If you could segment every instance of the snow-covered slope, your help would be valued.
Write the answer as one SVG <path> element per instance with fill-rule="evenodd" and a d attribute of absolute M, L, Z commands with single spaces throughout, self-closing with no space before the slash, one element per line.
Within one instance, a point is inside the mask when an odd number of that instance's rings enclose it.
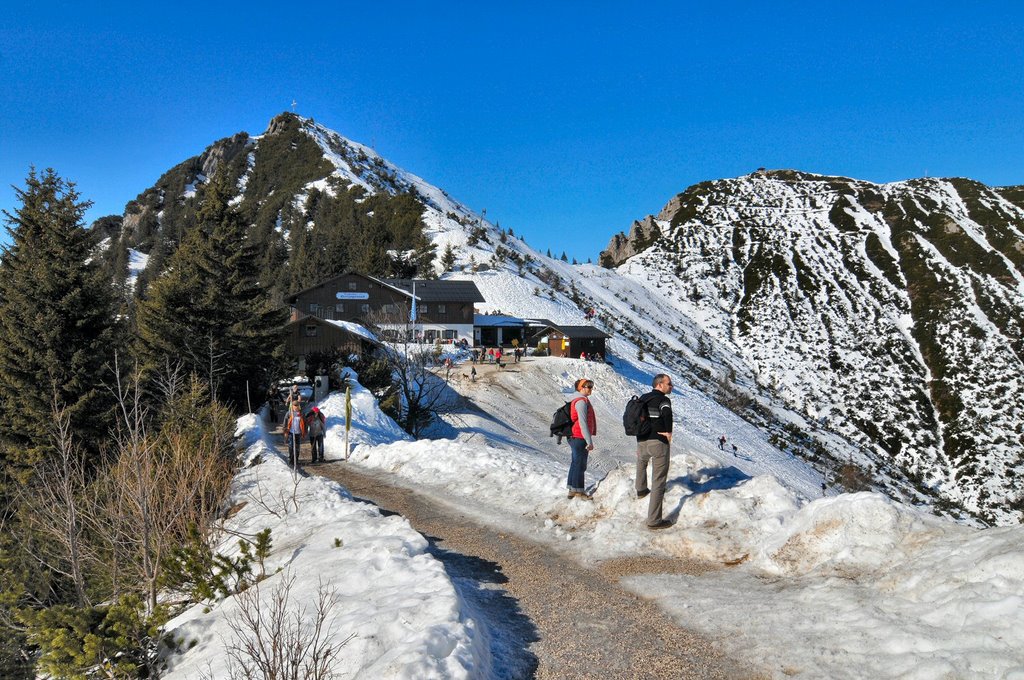
<path fill-rule="evenodd" d="M 742 378 L 769 389 L 809 422 L 856 442 L 864 453 L 861 462 L 891 479 L 905 478 L 996 523 L 1019 521 L 1024 467 L 1024 338 L 1020 321 L 1024 312 L 1024 209 L 1007 198 L 1013 191 L 992 189 L 968 180 L 916 180 L 885 185 L 792 172 L 759 172 L 749 176 L 695 185 L 672 200 L 659 215 L 633 227 L 640 246 L 626 248 L 619 236 L 605 260 L 620 252 L 628 257 L 615 271 L 645 288 L 670 292 L 662 300 L 671 317 L 693 320 L 710 345 L 732 356 L 728 361 Z"/>
<path fill-rule="evenodd" d="M 613 269 L 556 260 L 478 215 L 440 189 L 311 119 L 282 113 L 261 136 L 235 135 L 173 169 L 126 209 L 125 226 L 152 269 L 163 266 L 162 244 L 174 243 L 183 218 L 195 210 L 196 188 L 220 170 L 237 177 L 238 198 L 261 238 L 272 238 L 268 259 L 289 253 L 288 233 L 317 225 L 316 197 L 356 187 L 366 195 L 413 196 L 423 205 L 424 236 L 436 248 L 435 272 L 443 277 L 474 280 L 487 300 L 481 309 L 575 324 L 593 323 L 612 334 L 611 353 L 623 371 L 647 376 L 664 369 L 766 433 L 774 447 L 805 460 L 847 488 L 873 488 L 903 500 L 938 505 L 939 510 L 962 515 L 960 507 L 989 523 L 1018 523 L 1024 490 L 1024 401 L 1020 385 L 1024 344 L 1020 319 L 1024 309 L 1024 217 L 1019 192 L 992 190 L 967 180 L 921 180 L 885 185 L 792 172 L 766 173 L 696 185 L 635 226 L 630 240 L 614 251 L 626 260 Z M 299 281 L 291 274 L 276 283 L 288 289 Z M 283 268 L 268 260 L 266 270 L 275 274 Z M 592 323 L 583 316 L 591 308 L 597 313 Z"/>

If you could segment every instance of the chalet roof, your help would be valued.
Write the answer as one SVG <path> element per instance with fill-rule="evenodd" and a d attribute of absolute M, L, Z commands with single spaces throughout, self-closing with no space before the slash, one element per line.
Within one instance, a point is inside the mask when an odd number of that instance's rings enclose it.
<path fill-rule="evenodd" d="M 586 325 L 568 325 L 558 324 L 546 319 L 536 319 L 530 321 L 527 325 L 532 329 L 536 329 L 535 336 L 540 334 L 549 329 L 557 331 L 570 338 L 584 339 L 593 338 L 611 338 L 611 335 L 595 327 Z"/>
<path fill-rule="evenodd" d="M 498 314 L 474 314 L 474 326 L 483 327 L 511 327 L 520 328 L 528 324 L 522 318 Z"/>
<path fill-rule="evenodd" d="M 346 270 L 339 274 L 290 295 L 284 297 L 284 301 L 289 304 L 293 304 L 297 302 L 298 297 L 317 289 L 326 286 L 343 277 L 353 275 L 363 278 L 370 282 L 378 284 L 386 288 L 389 288 L 405 295 L 409 295 L 408 291 L 396 287 L 385 280 L 380 279 L 351 270 Z"/>
<path fill-rule="evenodd" d="M 347 270 L 342 273 L 285 297 L 285 303 L 295 304 L 300 296 L 312 291 L 329 285 L 333 282 L 346 276 L 355 275 L 411 298 L 414 280 L 416 285 L 416 298 L 421 302 L 482 302 L 486 301 L 473 281 L 402 279 L 380 279 L 351 270 Z"/>
<path fill-rule="evenodd" d="M 601 338 L 612 338 L 609 334 L 595 327 L 587 325 L 571 325 L 559 324 L 545 318 L 523 318 L 497 314 L 475 314 L 474 319 L 474 326 L 481 327 L 516 327 L 529 329 L 536 336 L 552 329 L 568 337 L 580 339 Z"/>
<path fill-rule="evenodd" d="M 425 280 L 415 279 L 415 286 L 416 298 L 421 302 L 429 303 L 434 302 L 482 302 L 486 301 L 473 281 L 449 280 Z M 402 290 L 411 296 L 414 279 L 385 279 L 384 282 L 391 286 Z"/>
<path fill-rule="evenodd" d="M 612 336 L 595 327 L 586 325 L 570 326 L 561 325 L 554 327 L 570 338 L 611 338 Z"/>

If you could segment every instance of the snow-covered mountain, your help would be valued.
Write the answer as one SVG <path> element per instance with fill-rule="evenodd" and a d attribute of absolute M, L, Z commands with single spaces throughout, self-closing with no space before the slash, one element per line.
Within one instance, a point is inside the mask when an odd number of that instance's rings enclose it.
<path fill-rule="evenodd" d="M 397 250 L 428 254 L 416 261 L 439 276 L 474 280 L 487 300 L 482 309 L 582 325 L 586 310 L 596 310 L 595 324 L 614 334 L 610 346 L 618 370 L 635 377 L 665 369 L 763 430 L 782 451 L 803 457 L 846 488 L 876 488 L 902 500 L 931 504 L 958 515 L 960 506 L 992 523 L 1019 522 L 1022 462 L 1021 338 L 1020 315 L 1024 300 L 1021 192 L 992 190 L 972 182 L 927 180 L 886 185 L 793 173 L 765 173 L 697 185 L 674 199 L 661 213 L 636 225 L 631 238 L 617 237 L 604 262 L 616 268 L 571 264 L 551 258 L 479 216 L 441 190 L 310 119 L 282 113 L 259 137 L 239 132 L 178 165 L 127 206 L 117 247 L 150 255 L 139 289 L 158 272 L 194 218 L 205 184 L 224 171 L 239 190 L 234 202 L 251 223 L 253 237 L 266 240 L 268 279 L 284 293 L 305 281 L 332 276 L 329 257 L 313 271 L 301 271 L 302 262 L 318 255 L 305 237 L 333 218 L 324 211 L 327 198 L 340 197 L 333 207 L 372 216 L 399 209 L 371 202 L 382 197 L 413 197 L 422 231 Z"/>
<path fill-rule="evenodd" d="M 663 301 L 681 317 L 694 320 L 711 339 L 742 361 L 737 370 L 778 395 L 792 408 L 863 447 L 875 465 L 932 489 L 992 521 L 1007 520 L 1022 508 L 1024 461 L 1024 327 L 1024 191 L 1020 187 L 996 189 L 966 179 L 922 179 L 881 185 L 844 178 L 762 170 L 747 176 L 699 184 L 674 197 L 659 214 L 634 223 L 630 235 L 616 235 L 601 259 L 624 277 L 653 288 L 675 292 Z"/>

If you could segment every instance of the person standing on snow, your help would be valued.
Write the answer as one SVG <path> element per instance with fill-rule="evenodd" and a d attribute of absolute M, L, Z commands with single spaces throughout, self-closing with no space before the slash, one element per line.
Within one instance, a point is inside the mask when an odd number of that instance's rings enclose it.
<path fill-rule="evenodd" d="M 307 430 L 311 447 L 311 463 L 324 462 L 324 446 L 325 424 L 325 417 L 317 406 L 313 406 L 306 418 Z"/>
<path fill-rule="evenodd" d="M 665 374 L 657 374 L 652 381 L 653 390 L 640 398 L 645 402 L 651 424 L 650 434 L 637 437 L 637 462 L 635 484 L 638 500 L 650 495 L 646 524 L 649 529 L 656 530 L 669 527 L 673 523 L 663 518 L 663 499 L 667 485 L 670 457 L 670 445 L 672 438 L 673 415 L 670 401 L 667 396 L 672 391 L 673 385 L 671 378 Z M 649 462 L 652 468 L 651 483 L 649 487 L 647 471 Z"/>
<path fill-rule="evenodd" d="M 594 387 L 593 381 L 583 378 L 576 381 L 575 388 L 578 395 L 570 403 L 570 416 L 572 420 L 572 434 L 567 438 L 572 454 L 567 483 L 569 498 L 578 498 L 584 500 L 592 500 L 592 496 L 586 493 L 585 484 L 585 475 L 589 452 L 594 449 L 593 438 L 597 431 L 596 416 L 589 399 Z"/>
<path fill-rule="evenodd" d="M 293 468 L 298 469 L 301 443 L 307 432 L 306 423 L 301 412 L 301 406 L 299 401 L 293 401 L 283 427 L 283 432 L 288 444 L 289 454 L 289 463 Z"/>

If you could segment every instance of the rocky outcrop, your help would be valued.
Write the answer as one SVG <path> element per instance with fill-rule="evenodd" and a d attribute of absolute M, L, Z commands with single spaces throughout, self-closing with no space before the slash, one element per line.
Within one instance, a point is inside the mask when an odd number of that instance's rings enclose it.
<path fill-rule="evenodd" d="M 608 247 L 600 253 L 599 261 L 602 266 L 609 268 L 613 268 L 624 262 L 629 258 L 643 251 L 653 243 L 660 235 L 660 229 L 653 216 L 648 216 L 633 223 L 628 236 L 622 232 L 614 235 L 609 243 Z M 670 208 L 666 207 L 662 212 L 663 214 Z"/>

